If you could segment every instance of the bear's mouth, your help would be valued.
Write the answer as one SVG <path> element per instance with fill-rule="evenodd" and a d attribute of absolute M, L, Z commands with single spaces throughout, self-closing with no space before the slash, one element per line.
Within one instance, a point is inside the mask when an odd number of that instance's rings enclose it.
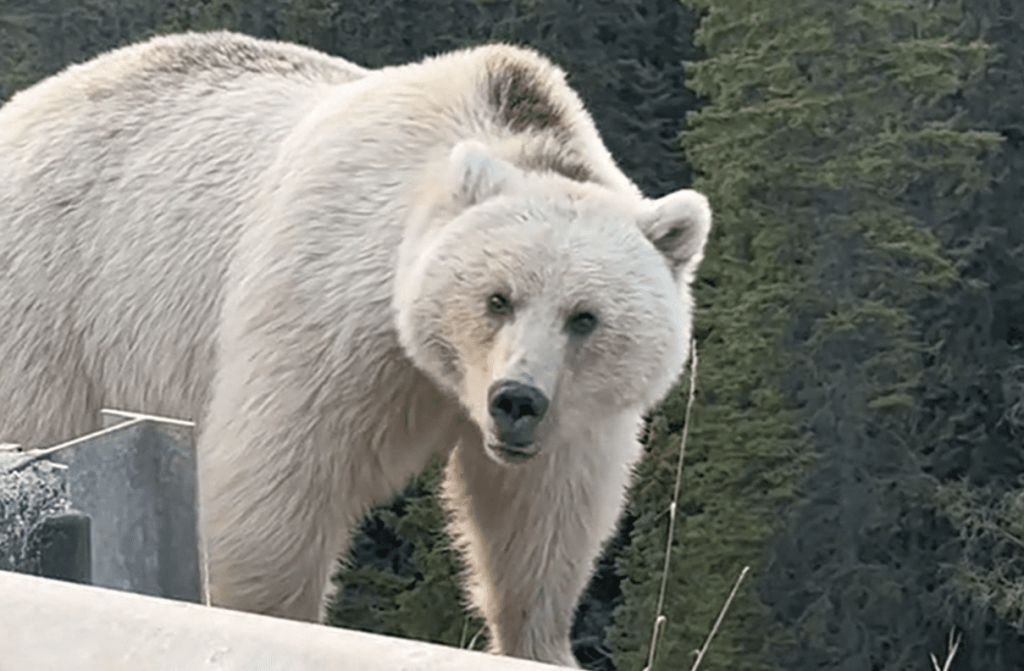
<path fill-rule="evenodd" d="M 524 445 L 514 445 L 506 443 L 496 442 L 487 443 L 489 450 L 503 461 L 509 463 L 522 463 L 529 460 L 538 454 L 540 450 L 540 445 L 535 442 Z"/>

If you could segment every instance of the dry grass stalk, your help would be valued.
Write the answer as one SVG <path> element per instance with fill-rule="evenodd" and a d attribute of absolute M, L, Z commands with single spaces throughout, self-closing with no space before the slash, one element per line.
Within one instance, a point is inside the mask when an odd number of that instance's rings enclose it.
<path fill-rule="evenodd" d="M 669 508 L 669 526 L 664 565 L 650 648 L 648 661 L 643 671 L 650 671 L 653 665 L 659 632 L 667 619 L 662 613 L 667 582 L 676 515 L 677 504 L 685 452 L 686 443 L 690 422 L 690 415 L 695 396 L 695 384 L 698 359 L 695 341 L 691 340 L 690 375 L 690 386 L 688 402 L 686 408 L 676 477 L 672 501 Z"/>

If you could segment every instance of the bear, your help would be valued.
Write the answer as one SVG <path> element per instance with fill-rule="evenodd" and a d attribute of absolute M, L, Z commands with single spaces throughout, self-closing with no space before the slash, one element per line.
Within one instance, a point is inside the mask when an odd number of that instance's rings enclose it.
<path fill-rule="evenodd" d="M 693 309 L 691 287 L 712 224 L 708 200 L 689 188 L 650 200 L 618 168 L 562 70 L 531 49 L 492 43 L 375 71 L 299 46 L 217 31 L 164 36 L 98 56 L 19 92 L 0 109 L 0 330 L 0 439 L 45 446 L 98 428 L 101 406 L 195 420 L 200 535 L 213 605 L 301 620 L 320 620 L 334 565 L 367 505 L 392 493 L 437 455 L 446 458 L 441 495 L 454 544 L 465 562 L 468 604 L 485 619 L 491 652 L 576 667 L 568 640 L 572 616 L 601 548 L 617 524 L 641 447 L 642 418 L 674 385 L 687 360 Z"/>

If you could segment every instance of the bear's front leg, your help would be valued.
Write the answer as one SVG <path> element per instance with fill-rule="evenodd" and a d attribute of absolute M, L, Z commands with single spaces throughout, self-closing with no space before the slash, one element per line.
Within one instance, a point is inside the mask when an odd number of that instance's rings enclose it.
<path fill-rule="evenodd" d="M 255 383 L 232 390 L 230 378 L 218 386 L 198 447 L 201 535 L 210 594 L 213 605 L 292 619 L 315 621 L 321 618 L 321 603 L 337 553 L 342 548 L 353 514 L 346 517 L 330 498 L 337 485 L 326 442 L 314 427 L 296 423 L 296 412 L 278 395 L 290 392 L 288 388 L 266 386 L 259 407 L 249 399 L 259 398 Z M 250 376 L 250 383 L 260 379 Z"/>
<path fill-rule="evenodd" d="M 624 503 L 633 463 L 639 454 L 636 417 L 582 429 L 574 440 L 545 446 L 539 455 L 524 464 L 502 464 L 486 454 L 478 438 L 466 440 L 452 453 L 445 472 L 444 499 L 450 514 L 450 530 L 469 568 L 468 591 L 473 605 L 487 621 L 492 652 L 578 668 L 568 638 L 577 602 L 592 573 L 595 560 L 606 538 L 613 532 Z"/>
<path fill-rule="evenodd" d="M 391 490 L 385 480 L 366 460 L 365 439 L 350 427 L 352 414 L 365 411 L 356 404 L 341 404 L 327 392 L 337 385 L 319 369 L 302 361 L 292 343 L 263 348 L 257 333 L 222 349 L 221 364 L 197 448 L 201 531 L 211 598 L 214 605 L 281 617 L 311 621 L 321 620 L 324 595 L 338 556 L 343 550 L 352 526 L 372 500 Z M 322 368 L 333 373 L 336 368 L 325 364 Z"/>
<path fill-rule="evenodd" d="M 212 601 L 215 605 L 301 620 L 322 620 L 324 600 L 338 556 L 346 548 L 350 530 L 372 502 L 389 494 L 424 467 L 430 456 L 455 443 L 461 424 L 456 406 L 414 369 L 396 358 L 397 346 L 379 348 L 384 338 L 365 339 L 381 352 L 360 352 L 340 364 L 324 354 L 304 362 L 297 344 L 263 347 L 267 339 L 258 331 L 222 349 L 221 364 L 198 446 L 200 517 Z M 354 393 L 351 381 L 374 380 L 373 393 Z M 384 411 L 378 396 L 391 400 Z"/>

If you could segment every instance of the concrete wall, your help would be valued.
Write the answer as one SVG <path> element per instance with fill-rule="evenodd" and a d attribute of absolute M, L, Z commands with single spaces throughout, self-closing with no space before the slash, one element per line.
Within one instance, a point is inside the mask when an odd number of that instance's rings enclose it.
<path fill-rule="evenodd" d="M 505 671 L 542 671 L 558 667 L 454 648 L 260 616 L 119 591 L 0 571 L 0 671 L 15 671 L 71 669 L 78 671 Z"/>

